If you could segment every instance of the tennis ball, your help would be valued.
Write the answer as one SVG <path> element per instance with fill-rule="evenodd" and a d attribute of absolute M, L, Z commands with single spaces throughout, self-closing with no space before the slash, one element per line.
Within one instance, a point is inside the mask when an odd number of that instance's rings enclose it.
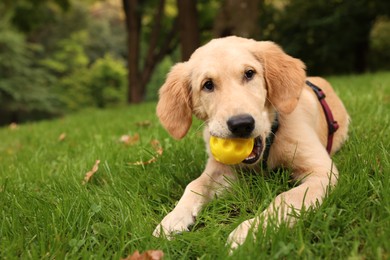
<path fill-rule="evenodd" d="M 228 165 L 236 164 L 240 163 L 251 154 L 254 144 L 254 139 L 244 139 L 240 138 L 228 139 L 219 138 L 212 136 L 210 138 L 210 146 L 211 152 L 215 159 L 220 162 L 224 164 L 230 164 Z"/>

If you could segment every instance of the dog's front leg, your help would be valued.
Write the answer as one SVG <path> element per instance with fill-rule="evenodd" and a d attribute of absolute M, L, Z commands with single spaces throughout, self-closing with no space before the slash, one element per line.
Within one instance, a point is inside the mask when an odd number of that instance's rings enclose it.
<path fill-rule="evenodd" d="M 196 216 L 205 204 L 211 200 L 215 195 L 228 187 L 231 181 L 235 180 L 236 177 L 230 167 L 216 162 L 213 158 L 209 158 L 206 168 L 200 177 L 188 184 L 181 198 L 174 209 L 168 214 L 154 230 L 153 235 L 158 237 L 164 234 L 167 238 L 171 238 L 171 235 L 177 233 L 184 231 L 188 231 L 188 227 L 194 224 Z"/>
<path fill-rule="evenodd" d="M 337 181 L 338 171 L 329 158 L 328 165 L 332 165 L 330 170 L 325 167 L 320 166 L 307 173 L 305 177 L 301 173 L 299 177 L 303 178 L 300 185 L 288 191 L 279 194 L 261 215 L 243 222 L 229 235 L 227 243 L 231 248 L 232 250 L 244 243 L 250 231 L 251 231 L 254 238 L 257 231 L 264 231 L 268 223 L 274 220 L 277 227 L 281 223 L 287 223 L 290 227 L 294 224 L 296 220 L 295 216 L 299 215 L 302 208 L 309 208 L 321 203 L 330 187 L 335 185 Z"/>

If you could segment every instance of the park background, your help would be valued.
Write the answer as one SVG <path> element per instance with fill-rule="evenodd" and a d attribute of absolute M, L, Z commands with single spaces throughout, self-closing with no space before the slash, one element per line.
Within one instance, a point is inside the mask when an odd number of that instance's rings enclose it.
<path fill-rule="evenodd" d="M 132 255 L 135 251 L 162 250 L 165 259 L 388 259 L 390 255 L 390 71 L 389 59 L 390 41 L 389 1 L 369 0 L 282 0 L 167 1 L 144 0 L 105 1 L 83 0 L 0 0 L 0 259 L 118 259 Z M 152 236 L 153 230 L 165 215 L 174 208 L 187 185 L 203 171 L 207 156 L 202 138 L 202 122 L 196 119 L 183 141 L 176 141 L 160 126 L 155 112 L 158 90 L 174 62 L 186 60 L 195 48 L 213 38 L 231 34 L 277 42 L 290 54 L 305 61 L 309 75 L 324 75 L 342 99 L 352 119 L 347 142 L 332 158 L 340 173 L 337 185 L 318 208 L 301 212 L 294 227 L 269 223 L 267 230 L 258 233 L 256 243 L 250 240 L 229 256 L 226 238 L 241 222 L 261 213 L 275 196 L 297 185 L 288 169 L 278 169 L 270 173 L 237 171 L 239 178 L 230 190 L 206 206 L 199 214 L 189 232 L 183 232 L 170 241 Z"/>
<path fill-rule="evenodd" d="M 0 4 L 0 125 L 61 116 L 88 107 L 103 108 L 157 100 L 158 89 L 162 84 L 169 69 L 175 62 L 186 60 L 197 47 L 213 38 L 234 35 L 263 40 L 272 40 L 281 45 L 287 53 L 304 61 L 309 75 L 335 75 L 371 72 L 390 69 L 390 2 L 383 0 L 322 0 L 316 1 L 294 0 L 249 0 L 237 1 L 197 0 L 190 1 L 158 0 L 108 0 L 104 1 L 92 0 L 77 1 L 69 0 L 3 0 Z"/>

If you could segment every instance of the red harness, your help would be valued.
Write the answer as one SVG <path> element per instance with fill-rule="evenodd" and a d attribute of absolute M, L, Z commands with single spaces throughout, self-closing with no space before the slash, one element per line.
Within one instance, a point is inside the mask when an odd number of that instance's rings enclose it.
<path fill-rule="evenodd" d="M 334 133 L 336 132 L 339 127 L 338 123 L 334 119 L 333 115 L 330 108 L 325 99 L 326 96 L 324 92 L 318 87 L 312 83 L 308 81 L 306 81 L 306 83 L 315 93 L 319 100 L 324 112 L 328 126 L 328 139 L 326 148 L 329 154 L 331 153 L 332 146 Z"/>

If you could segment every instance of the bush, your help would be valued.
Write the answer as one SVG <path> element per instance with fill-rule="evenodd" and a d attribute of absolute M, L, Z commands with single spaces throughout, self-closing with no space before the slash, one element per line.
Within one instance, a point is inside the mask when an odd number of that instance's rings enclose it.
<path fill-rule="evenodd" d="M 126 99 L 126 78 L 127 72 L 125 66 L 119 59 L 115 59 L 111 56 L 107 54 L 105 57 L 98 59 L 89 67 L 87 65 L 83 66 L 78 66 L 77 70 L 67 68 L 64 63 L 62 63 L 61 72 L 65 69 L 66 73 L 58 78 L 56 85 L 56 90 L 61 101 L 62 105 L 64 111 L 73 111 L 88 107 L 97 107 L 101 108 L 124 104 Z M 55 64 L 52 60 L 51 64 Z"/>
<path fill-rule="evenodd" d="M 93 106 L 102 108 L 125 103 L 126 95 L 126 79 L 127 71 L 121 59 L 116 59 L 107 53 L 103 58 L 98 58 L 90 65 L 90 59 L 87 53 L 87 44 L 90 41 L 88 31 L 82 31 L 75 32 L 67 39 L 61 40 L 57 45 L 52 57 L 45 59 L 40 63 L 45 65 L 57 79 L 55 84 L 56 92 L 60 98 L 64 111 L 73 111 Z"/>
<path fill-rule="evenodd" d="M 63 111 L 72 111 L 80 109 L 82 107 L 92 106 L 94 103 L 89 94 L 88 87 L 88 68 L 89 60 L 85 52 L 84 46 L 87 36 L 86 31 L 80 31 L 72 34 L 69 38 L 59 41 L 55 47 L 51 57 L 45 59 L 40 62 L 55 78 L 54 85 L 54 90 L 58 97 Z"/>
<path fill-rule="evenodd" d="M 13 121 L 22 121 L 49 116 L 59 113 L 57 98 L 52 92 L 51 83 L 53 79 L 42 66 L 40 66 L 34 62 L 34 53 L 40 50 L 40 46 L 27 43 L 23 35 L 11 27 L 6 17 L 3 17 L 0 21 L 0 115 L 0 124 L 6 124 Z"/>
<path fill-rule="evenodd" d="M 126 52 L 126 41 L 124 25 L 115 14 L 110 16 L 105 13 L 96 16 L 90 13 L 90 5 L 76 1 L 71 1 L 67 7 L 59 8 L 56 4 L 48 5 L 41 3 L 37 5 L 25 1 L 17 2 L 7 5 L 0 3 L 0 16 L 0 124 L 6 124 L 15 121 L 19 122 L 28 119 L 44 118 L 93 106 L 102 108 L 119 104 L 123 104 L 126 98 L 126 69 L 120 57 L 124 56 Z M 30 42 L 40 42 L 39 46 Z"/>
<path fill-rule="evenodd" d="M 375 70 L 390 70 L 390 63 L 388 62 L 390 59 L 390 18 L 380 17 L 375 23 L 371 32 L 370 39 L 370 67 Z"/>
<path fill-rule="evenodd" d="M 122 61 L 118 59 L 114 59 L 111 55 L 105 55 L 104 57 L 97 60 L 91 67 L 89 74 L 89 79 L 88 86 L 90 93 L 90 95 L 93 99 L 96 106 L 101 108 L 114 105 L 125 104 L 126 98 L 126 89 L 127 83 L 126 79 L 127 71 Z"/>

